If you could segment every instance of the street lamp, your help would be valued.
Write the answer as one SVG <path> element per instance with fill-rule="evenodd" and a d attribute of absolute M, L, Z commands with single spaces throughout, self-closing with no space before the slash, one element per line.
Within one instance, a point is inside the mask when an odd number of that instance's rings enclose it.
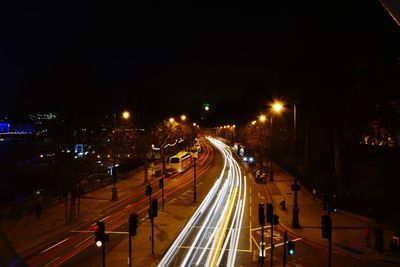
<path fill-rule="evenodd" d="M 298 187 L 297 175 L 295 175 L 294 178 L 294 183 L 292 186 L 292 191 L 294 191 L 294 200 L 292 214 L 292 226 L 293 228 L 297 228 L 300 226 L 299 221 L 299 212 L 297 195 Z M 297 113 L 296 106 L 297 105 L 293 104 L 293 128 L 294 148 L 294 153 L 296 153 L 296 138 L 297 118 Z M 275 112 L 279 112 L 284 108 L 283 104 L 279 102 L 275 102 L 272 106 Z M 272 121 L 271 124 L 272 126 Z"/>
<path fill-rule="evenodd" d="M 118 200 L 118 193 L 116 183 L 117 183 L 116 170 L 116 160 L 115 145 L 116 133 L 117 117 L 117 113 L 114 113 L 113 116 L 113 166 L 112 170 L 113 178 L 112 197 L 113 202 L 114 201 Z M 127 111 L 125 111 L 121 113 L 122 117 L 122 118 L 127 120 L 128 119 L 130 118 L 130 113 Z"/>
<path fill-rule="evenodd" d="M 297 175 L 295 175 L 294 180 L 293 191 L 294 189 L 294 201 L 292 217 L 292 225 L 294 228 L 298 228 L 300 226 L 299 219 L 299 211 L 297 197 L 298 186 L 297 181 Z M 296 105 L 294 103 L 293 108 L 293 127 L 294 147 L 294 155 L 296 158 L 296 139 L 297 117 L 296 119 L 297 115 Z"/>
<path fill-rule="evenodd" d="M 273 119 L 271 114 L 270 123 L 270 129 L 271 133 L 270 134 L 270 181 L 274 181 L 273 170 Z M 272 105 L 272 112 L 275 113 L 280 113 L 283 107 L 283 104 L 279 102 L 274 102 Z"/>

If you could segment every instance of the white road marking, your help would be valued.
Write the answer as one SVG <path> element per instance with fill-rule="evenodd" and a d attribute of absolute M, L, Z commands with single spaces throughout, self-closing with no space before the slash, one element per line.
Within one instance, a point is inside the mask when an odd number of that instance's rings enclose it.
<path fill-rule="evenodd" d="M 41 253 L 43 253 L 61 244 L 67 241 L 69 238 L 67 238 L 63 240 L 48 248 L 40 252 Z"/>

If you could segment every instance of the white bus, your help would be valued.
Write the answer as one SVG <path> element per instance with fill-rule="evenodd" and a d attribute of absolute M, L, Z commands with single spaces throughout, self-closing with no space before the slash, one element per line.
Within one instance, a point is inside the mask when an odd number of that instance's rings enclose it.
<path fill-rule="evenodd" d="M 190 153 L 183 151 L 181 151 L 175 155 L 171 157 L 170 156 L 169 162 L 170 168 L 172 168 L 176 170 L 177 172 L 181 172 L 185 170 L 191 166 L 192 162 L 192 161 Z"/>

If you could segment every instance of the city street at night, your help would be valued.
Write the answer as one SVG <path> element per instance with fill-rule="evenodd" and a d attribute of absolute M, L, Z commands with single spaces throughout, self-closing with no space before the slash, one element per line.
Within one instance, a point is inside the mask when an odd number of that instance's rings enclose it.
<path fill-rule="evenodd" d="M 109 3 L 105 5 L 90 2 L 27 6 L 10 4 L 0 10 L 2 32 L 0 71 L 0 267 L 113 266 L 173 267 L 177 266 L 236 267 L 365 267 L 400 266 L 400 208 L 398 200 L 400 181 L 400 3 L 393 0 L 355 0 L 346 2 L 271 2 L 228 4 L 153 2 Z"/>

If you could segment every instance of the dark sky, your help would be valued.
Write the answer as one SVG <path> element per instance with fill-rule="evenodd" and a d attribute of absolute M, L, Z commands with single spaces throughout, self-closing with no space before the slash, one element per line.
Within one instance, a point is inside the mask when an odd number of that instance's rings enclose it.
<path fill-rule="evenodd" d="M 249 107 L 254 95 L 254 110 L 259 109 L 263 100 L 258 97 L 271 97 L 283 90 L 295 95 L 299 93 L 299 81 L 310 80 L 315 76 L 320 76 L 322 69 L 326 73 L 340 72 L 357 58 L 389 55 L 398 49 L 400 32 L 396 25 L 385 12 L 377 0 L 355 0 L 351 1 L 337 1 L 328 5 L 319 1 L 286 3 L 266 3 L 262 5 L 244 4 L 219 7 L 212 5 L 199 4 L 195 6 L 173 5 L 169 3 L 140 6 L 122 6 L 111 4 L 105 6 L 85 5 L 70 5 L 39 8 L 9 8 L 0 10 L 0 19 L 2 35 L 0 46 L 0 82 L 2 97 L 0 112 L 9 115 L 40 111 L 60 111 L 78 117 L 89 117 L 113 110 L 128 108 L 144 120 L 146 115 L 157 118 L 182 111 L 196 113 L 204 102 L 210 102 L 215 108 L 231 101 L 248 101 L 247 105 L 236 105 L 234 109 L 240 111 L 240 106 Z M 227 114 L 235 115 L 231 110 Z"/>

